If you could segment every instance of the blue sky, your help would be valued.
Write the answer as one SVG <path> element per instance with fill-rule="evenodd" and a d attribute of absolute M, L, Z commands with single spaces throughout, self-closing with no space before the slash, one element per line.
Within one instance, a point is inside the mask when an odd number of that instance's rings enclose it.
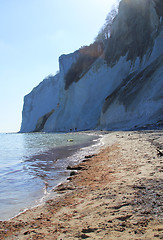
<path fill-rule="evenodd" d="M 63 54 L 67 54 L 72 52 L 84 45 L 88 45 L 92 43 L 99 30 L 105 21 L 106 16 L 116 0 L 27 0 L 0 0 L 0 86 L 0 132 L 15 132 L 19 131 L 21 123 L 21 116 L 23 105 L 23 97 L 27 94 L 47 76 L 50 74 L 54 75 L 59 68 L 58 61 L 59 56 Z"/>

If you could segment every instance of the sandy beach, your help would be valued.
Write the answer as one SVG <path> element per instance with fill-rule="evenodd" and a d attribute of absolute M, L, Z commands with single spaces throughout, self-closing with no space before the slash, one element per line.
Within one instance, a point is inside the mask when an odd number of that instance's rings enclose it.
<path fill-rule="evenodd" d="M 104 135 L 102 139 L 103 145 L 98 154 L 86 156 L 81 163 L 75 166 L 69 166 L 70 176 L 66 182 L 60 185 L 55 190 L 58 194 L 57 198 L 49 200 L 43 205 L 27 211 L 9 221 L 0 222 L 0 239 L 18 239 L 22 240 L 27 239 L 65 240 L 70 239 L 103 239 L 110 240 L 114 239 L 137 240 L 163 239 L 163 142 L 163 131 L 132 131 L 128 132 L 114 132 Z"/>

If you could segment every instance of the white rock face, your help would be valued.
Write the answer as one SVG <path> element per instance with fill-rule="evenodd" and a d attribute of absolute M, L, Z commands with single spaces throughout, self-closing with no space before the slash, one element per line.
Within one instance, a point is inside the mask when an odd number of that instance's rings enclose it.
<path fill-rule="evenodd" d="M 136 76 L 132 77 L 126 82 L 122 83 L 121 87 L 116 89 L 112 94 L 106 101 L 101 115 L 100 122 L 100 127 L 103 129 L 119 129 L 119 125 L 121 129 L 132 129 L 141 127 L 154 125 L 157 123 L 162 123 L 163 115 L 163 92 L 160 90 L 163 89 L 163 54 L 153 62 Z"/>
<path fill-rule="evenodd" d="M 162 93 L 163 85 L 163 39 L 162 18 L 156 13 L 154 1 L 150 1 L 147 12 L 146 8 L 147 0 L 130 0 L 132 7 L 142 5 L 141 10 L 148 14 L 149 31 L 147 35 L 150 33 L 149 42 L 145 41 L 143 46 L 146 50 L 142 58 L 140 57 L 142 46 L 135 46 L 135 44 L 143 43 L 144 34 L 139 25 L 137 29 L 140 33 L 135 43 L 135 36 L 132 36 L 134 31 L 126 18 L 128 16 L 125 12 L 125 5 L 129 1 L 123 0 L 120 7 L 118 16 L 114 23 L 110 41 L 101 57 L 95 58 L 89 67 L 85 67 L 83 71 L 79 75 L 79 80 L 72 81 L 68 88 L 65 89 L 66 76 L 75 64 L 82 59 L 80 50 L 68 55 L 62 55 L 59 60 L 60 68 L 60 73 L 53 77 L 48 77 L 29 93 L 24 99 L 24 104 L 22 116 L 22 121 L 21 132 L 26 132 L 37 131 L 38 125 L 43 127 L 39 130 L 48 132 L 71 131 L 94 129 L 130 129 L 144 126 L 145 125 L 161 124 L 163 119 L 163 97 Z M 124 41 L 123 34 L 127 33 L 129 37 L 127 43 Z M 109 49 L 110 43 L 115 52 Z M 119 31 L 123 22 L 124 28 Z M 133 44 L 133 50 L 129 49 Z M 74 69 L 77 69 L 75 65 Z"/>
<path fill-rule="evenodd" d="M 30 132 L 35 130 L 38 119 L 49 112 L 53 110 L 57 109 L 57 105 L 59 101 L 59 96 L 60 82 L 60 78 L 59 74 L 54 77 L 48 77 L 35 88 L 29 94 L 24 97 L 24 105 L 22 115 L 22 121 L 21 132 Z M 58 91 L 55 90 L 58 89 Z"/>

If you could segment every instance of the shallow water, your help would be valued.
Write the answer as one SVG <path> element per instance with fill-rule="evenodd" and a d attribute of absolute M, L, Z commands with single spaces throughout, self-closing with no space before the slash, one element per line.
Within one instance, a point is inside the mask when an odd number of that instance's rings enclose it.
<path fill-rule="evenodd" d="M 68 165 L 78 163 L 85 154 L 90 151 L 90 147 L 84 148 L 96 142 L 97 136 L 88 134 L 75 133 L 65 134 L 30 133 L 28 134 L 0 134 L 0 220 L 5 220 L 10 218 L 21 212 L 23 210 L 41 203 L 45 199 L 51 196 L 53 187 L 54 187 L 66 179 L 70 172 L 66 169 Z M 46 192 L 45 185 L 46 183 L 48 187 Z M 68 140 L 73 139 L 73 142 Z"/>

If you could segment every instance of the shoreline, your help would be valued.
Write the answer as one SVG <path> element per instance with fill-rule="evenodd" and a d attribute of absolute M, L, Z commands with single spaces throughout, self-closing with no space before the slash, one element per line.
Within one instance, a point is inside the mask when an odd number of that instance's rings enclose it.
<path fill-rule="evenodd" d="M 0 202 L 1 202 L 0 209 L 0 221 L 4 221 L 13 218 L 26 210 L 34 207 L 39 205 L 43 202 L 49 199 L 49 192 L 53 187 L 66 180 L 69 175 L 68 171 L 64 168 L 65 162 L 69 159 L 73 161 L 73 158 L 70 157 L 84 147 L 89 146 L 93 144 L 97 144 L 98 134 L 93 133 L 87 134 L 88 133 L 79 134 L 73 133 L 71 134 L 52 134 L 48 135 L 44 134 L 39 134 L 40 136 L 34 134 L 27 136 L 27 141 L 29 137 L 31 140 L 36 139 L 45 145 L 44 149 L 39 151 L 39 148 L 34 151 L 35 153 L 28 156 L 28 154 L 23 155 L 21 160 L 19 155 L 18 157 L 20 165 L 17 164 L 18 160 L 9 170 L 5 169 L 6 172 L 3 173 L 3 168 L 2 166 L 0 180 L 1 191 Z M 46 139 L 43 143 L 44 138 L 50 139 L 48 141 L 52 143 L 46 146 Z M 9 136 L 9 143 L 12 143 L 13 136 Z M 16 182 L 18 176 L 19 179 L 23 179 L 23 181 L 19 183 Z M 22 139 L 17 134 L 13 134 L 15 138 Z M 11 181 L 7 182 L 8 178 L 13 178 L 12 183 Z M 58 146 L 62 140 L 63 145 Z M 12 155 L 10 158 L 17 157 L 15 153 L 15 156 Z M 55 141 L 58 137 L 58 145 Z M 3 156 L 0 162 L 3 164 Z M 8 162 L 8 166 L 10 166 L 10 161 L 5 161 Z M 67 141 L 70 139 L 74 140 L 71 142 Z M 16 148 L 18 143 L 19 145 L 20 140 L 15 146 Z M 53 144 L 51 140 L 54 140 L 54 144 Z M 46 183 L 48 183 L 47 188 L 46 187 Z M 23 188 L 20 187 L 25 184 Z M 1 154 L 3 155 L 3 149 Z M 22 176 L 19 178 L 19 174 Z M 29 187 L 28 182 L 29 183 L 31 187 Z M 52 198 L 54 195 L 52 192 Z M 27 147 L 31 145 L 26 145 Z M 8 189 L 11 190 L 7 192 Z M 10 192 L 10 195 L 7 194 Z"/>
<path fill-rule="evenodd" d="M 102 137 L 103 146 L 101 148 L 100 152 L 95 154 L 95 156 L 88 156 L 80 163 L 72 169 L 73 174 L 68 179 L 65 183 L 60 184 L 55 190 L 59 195 L 54 199 L 47 201 L 44 205 L 30 209 L 9 221 L 0 222 L 0 239 L 85 239 L 83 238 L 93 239 L 163 239 L 162 206 L 162 166 L 163 160 L 162 156 L 163 136 L 163 131 L 127 131 L 123 132 L 110 132 Z M 81 170 L 76 172 L 76 168 Z"/>
<path fill-rule="evenodd" d="M 33 208 L 41 205 L 50 198 L 55 198 L 57 194 L 52 191 L 54 187 L 56 187 L 60 184 L 66 181 L 69 176 L 69 172 L 66 167 L 67 163 L 74 164 L 78 164 L 81 160 L 83 155 L 87 152 L 91 152 L 94 148 L 98 147 L 99 148 L 101 136 L 98 132 L 93 132 L 84 132 L 78 134 L 81 135 L 87 135 L 92 137 L 85 140 L 87 141 L 80 143 L 76 143 L 76 136 L 78 133 L 69 134 L 69 138 L 65 137 L 68 139 L 73 139 L 72 143 L 67 140 L 68 145 L 58 146 L 49 149 L 39 153 L 39 152 L 26 159 L 25 162 L 38 162 L 38 168 L 44 172 L 42 178 L 40 173 L 40 182 L 43 181 L 42 187 L 40 190 L 40 196 L 35 199 L 28 200 L 28 204 L 22 202 L 21 208 L 11 209 L 12 211 L 8 211 L 6 215 L 2 214 L 0 221 L 8 221 Z M 46 173 L 44 170 L 45 164 L 44 166 L 45 158 L 47 163 L 46 169 L 47 167 L 47 173 L 51 172 L 50 168 L 56 168 L 56 172 L 57 176 L 55 174 L 54 178 L 48 178 L 48 174 L 44 182 L 42 179 Z M 75 162 L 73 162 L 75 158 Z M 61 166 L 63 163 L 63 167 Z M 39 163 L 38 161 L 39 158 Z"/>

